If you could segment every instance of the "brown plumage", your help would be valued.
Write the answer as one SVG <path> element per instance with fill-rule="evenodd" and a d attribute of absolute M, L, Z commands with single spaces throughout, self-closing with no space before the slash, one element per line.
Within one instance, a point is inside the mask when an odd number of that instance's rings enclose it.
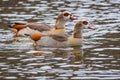
<path fill-rule="evenodd" d="M 27 26 L 24 24 L 16 24 L 12 27 L 18 30 L 25 28 Z"/>
<path fill-rule="evenodd" d="M 27 26 L 28 27 L 31 29 L 41 31 L 39 32 L 45 31 L 49 31 L 51 27 L 51 26 L 46 23 L 28 23 Z"/>
<path fill-rule="evenodd" d="M 30 37 L 32 40 L 37 41 L 42 37 L 42 34 L 40 33 L 33 33 L 35 34 L 31 34 Z"/>

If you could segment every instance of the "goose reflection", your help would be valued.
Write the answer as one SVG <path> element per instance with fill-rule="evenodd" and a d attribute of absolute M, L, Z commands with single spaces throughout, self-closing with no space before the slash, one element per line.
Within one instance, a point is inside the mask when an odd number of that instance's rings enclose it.
<path fill-rule="evenodd" d="M 79 63 L 83 63 L 83 53 L 84 55 L 82 47 L 76 47 L 62 48 L 45 48 L 41 47 L 43 48 L 38 48 L 38 47 L 34 49 L 37 51 L 41 51 L 42 53 L 43 54 L 44 54 L 45 59 L 50 60 L 64 61 L 66 61 L 68 63 L 73 63 L 78 62 Z"/>

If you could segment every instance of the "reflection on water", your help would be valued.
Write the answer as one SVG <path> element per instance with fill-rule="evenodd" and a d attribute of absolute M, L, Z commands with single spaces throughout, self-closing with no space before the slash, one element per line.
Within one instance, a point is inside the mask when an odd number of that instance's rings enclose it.
<path fill-rule="evenodd" d="M 120 50 L 120 25 L 119 27 L 120 19 L 120 2 L 119 0 L 113 1 L 115 0 L 91 0 L 87 1 L 83 0 L 84 1 L 76 0 L 68 0 L 64 1 L 56 0 L 48 0 L 44 1 L 36 0 L 13 0 L 15 1 L 9 0 L 1 0 L 0 3 L 0 79 L 16 80 L 20 79 L 24 80 L 28 79 L 29 80 L 64 80 L 79 80 L 94 79 L 107 80 L 105 79 L 112 80 L 110 79 L 116 80 L 120 79 L 120 54 L 119 56 Z M 36 48 L 32 47 L 32 45 L 29 39 L 30 38 L 17 37 L 16 41 L 12 38 L 13 34 L 10 29 L 9 30 L 6 26 L 7 23 L 12 23 L 17 21 L 32 22 L 46 22 L 52 25 L 55 21 L 56 17 L 59 13 L 59 12 L 63 10 L 66 10 L 71 11 L 74 15 L 78 17 L 78 19 L 86 19 L 90 21 L 94 26 L 96 30 L 92 30 L 84 29 L 83 33 L 84 39 L 84 43 L 83 47 L 79 47 L 59 48 Z M 71 33 L 73 29 L 73 27 L 76 22 L 77 21 L 72 21 L 74 22 L 69 22 L 66 26 L 66 31 Z"/>

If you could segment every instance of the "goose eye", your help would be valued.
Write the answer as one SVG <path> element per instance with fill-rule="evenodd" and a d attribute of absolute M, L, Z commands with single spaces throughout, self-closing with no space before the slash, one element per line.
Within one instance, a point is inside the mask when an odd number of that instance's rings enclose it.
<path fill-rule="evenodd" d="M 89 23 L 86 21 L 81 22 L 85 25 L 87 25 Z"/>
<path fill-rule="evenodd" d="M 65 16 L 71 15 L 68 13 L 64 13 L 64 17 Z"/>

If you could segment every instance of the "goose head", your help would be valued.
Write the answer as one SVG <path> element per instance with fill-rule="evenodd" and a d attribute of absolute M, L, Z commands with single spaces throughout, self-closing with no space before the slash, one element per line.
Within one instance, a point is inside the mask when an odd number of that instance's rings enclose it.
<path fill-rule="evenodd" d="M 57 21 L 59 20 L 68 21 L 72 21 L 77 19 L 77 18 L 73 16 L 71 12 L 67 11 L 65 11 L 61 12 L 58 16 Z"/>
<path fill-rule="evenodd" d="M 89 29 L 95 29 L 93 27 L 89 22 L 85 20 L 80 20 L 82 21 L 78 21 L 75 25 L 75 29 L 81 29 L 85 27 L 87 27 Z"/>
<path fill-rule="evenodd" d="M 87 21 L 85 20 L 80 20 L 82 21 L 78 21 L 75 25 L 73 35 L 74 38 L 82 38 L 82 30 L 85 26 L 86 27 L 90 29 L 94 29 L 91 24 Z"/>
<path fill-rule="evenodd" d="M 65 23 L 68 21 L 72 21 L 77 19 L 77 18 L 73 16 L 71 12 L 67 11 L 63 11 L 65 12 L 61 12 L 58 16 L 56 20 L 55 29 L 64 29 Z"/>
<path fill-rule="evenodd" d="M 67 21 L 72 21 L 77 19 L 77 18 L 73 16 L 71 12 L 67 11 L 63 11 L 65 12 L 62 12 L 63 19 Z"/>

